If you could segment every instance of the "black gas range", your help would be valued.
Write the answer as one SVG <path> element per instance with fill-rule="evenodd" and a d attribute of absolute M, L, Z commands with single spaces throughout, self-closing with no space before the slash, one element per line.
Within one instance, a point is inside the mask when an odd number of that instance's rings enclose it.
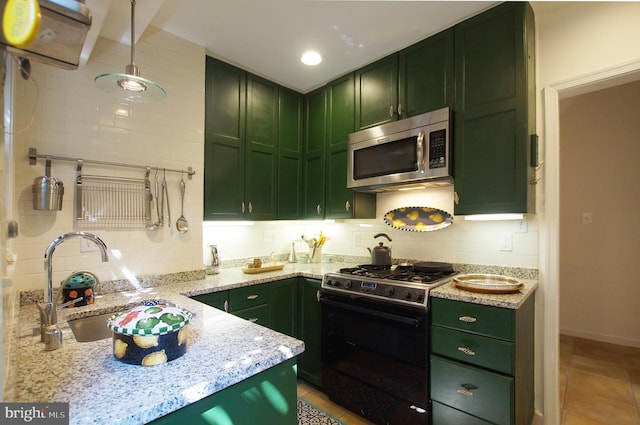
<path fill-rule="evenodd" d="M 323 291 L 336 292 L 375 299 L 379 301 L 426 308 L 428 304 L 429 290 L 448 282 L 455 273 L 451 264 L 436 262 L 418 262 L 414 264 L 390 266 L 362 265 L 350 268 L 344 268 L 334 273 L 329 273 L 324 276 L 322 284 Z"/>
<path fill-rule="evenodd" d="M 376 424 L 385 425 L 429 425 L 431 421 L 431 409 L 429 381 L 430 323 L 429 298 L 430 290 L 449 281 L 455 273 L 449 263 L 418 262 L 412 265 L 388 266 L 363 265 L 325 274 L 321 287 L 319 300 L 321 305 L 321 341 L 323 390 L 330 399 Z"/>

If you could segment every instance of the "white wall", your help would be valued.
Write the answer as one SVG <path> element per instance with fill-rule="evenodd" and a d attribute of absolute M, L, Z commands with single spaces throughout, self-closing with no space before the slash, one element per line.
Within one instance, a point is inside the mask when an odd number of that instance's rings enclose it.
<path fill-rule="evenodd" d="M 640 198 L 636 195 L 640 186 L 640 169 L 637 165 L 640 152 L 637 136 L 640 132 L 638 113 L 640 109 L 640 81 L 567 99 L 560 102 L 561 138 L 560 154 L 562 158 L 561 174 L 560 251 L 560 328 L 562 333 L 625 345 L 640 346 L 640 332 L 636 318 L 637 302 L 640 297 L 640 265 L 637 260 L 640 239 L 636 211 L 640 210 Z M 582 215 L 587 211 L 593 220 L 585 224 Z"/>
<path fill-rule="evenodd" d="M 533 2 L 537 31 L 537 75 L 539 92 L 544 87 L 581 76 L 613 66 L 640 59 L 640 28 L 638 24 L 640 17 L 640 2 L 605 2 Z"/>
<path fill-rule="evenodd" d="M 53 160 L 52 175 L 63 180 L 65 188 L 63 211 L 33 211 L 31 187 L 34 177 L 44 175 L 44 160 L 39 160 L 36 166 L 29 165 L 27 156 L 30 146 L 42 154 L 180 169 L 192 166 L 197 173 L 192 180 L 186 179 L 185 216 L 191 221 L 191 230 L 181 235 L 174 229 L 180 210 L 178 183 L 180 174 L 168 174 L 173 225 L 156 231 L 140 229 L 96 231 L 112 251 L 109 262 L 101 264 L 98 253 L 81 253 L 79 239 L 68 240 L 55 251 L 53 258 L 55 284 L 75 270 L 94 271 L 102 281 L 136 275 L 188 271 L 202 267 L 201 254 L 202 244 L 204 97 L 205 52 L 203 48 L 149 26 L 136 46 L 136 61 L 142 76 L 162 84 L 168 92 L 166 99 L 156 104 L 133 104 L 115 100 L 94 87 L 93 80 L 96 75 L 107 72 L 123 72 L 130 59 L 130 47 L 99 38 L 87 66 L 74 71 L 66 71 L 33 62 L 31 80 L 17 79 L 16 134 L 15 138 L 16 204 L 20 233 L 13 246 L 18 255 L 15 277 L 17 289 L 43 288 L 44 284 L 43 258 L 46 247 L 58 235 L 79 229 L 74 226 L 75 164 Z M 144 178 L 144 171 L 84 164 L 83 172 L 89 174 L 124 176 Z"/>

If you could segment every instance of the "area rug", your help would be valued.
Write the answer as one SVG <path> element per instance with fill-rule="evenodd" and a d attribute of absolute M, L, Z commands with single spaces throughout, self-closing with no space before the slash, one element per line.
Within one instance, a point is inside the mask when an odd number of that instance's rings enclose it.
<path fill-rule="evenodd" d="M 332 416 L 318 407 L 301 398 L 298 398 L 297 403 L 297 411 L 298 425 L 345 425 L 343 422 Z"/>

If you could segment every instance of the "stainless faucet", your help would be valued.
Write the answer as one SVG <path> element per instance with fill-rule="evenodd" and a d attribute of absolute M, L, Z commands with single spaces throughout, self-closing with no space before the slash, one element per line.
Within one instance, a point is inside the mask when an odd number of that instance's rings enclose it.
<path fill-rule="evenodd" d="M 100 238 L 93 234 L 85 232 L 71 232 L 59 236 L 50 243 L 45 252 L 44 258 L 46 263 L 47 273 L 46 302 L 43 311 L 41 308 L 41 340 L 46 343 L 45 350 L 53 350 L 59 348 L 62 343 L 62 334 L 60 329 L 57 329 L 57 303 L 61 290 L 57 290 L 55 298 L 54 295 L 52 277 L 52 257 L 55 250 L 61 243 L 68 239 L 75 238 L 80 238 L 87 239 L 95 243 L 101 251 L 102 262 L 108 262 L 107 246 Z"/>

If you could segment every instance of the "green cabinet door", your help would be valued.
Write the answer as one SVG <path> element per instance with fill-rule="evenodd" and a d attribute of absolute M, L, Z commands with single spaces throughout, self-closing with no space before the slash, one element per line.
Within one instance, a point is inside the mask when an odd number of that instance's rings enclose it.
<path fill-rule="evenodd" d="M 399 52 L 398 103 L 401 118 L 409 117 L 439 109 L 447 106 L 452 107 L 454 103 L 454 30 L 450 28 L 413 45 Z"/>
<path fill-rule="evenodd" d="M 456 200 L 455 215 L 494 213 L 521 213 L 534 212 L 534 186 L 530 183 L 534 170 L 530 165 L 531 137 L 535 129 L 534 35 L 533 12 L 527 2 L 506 2 L 455 26 L 455 61 L 456 83 L 454 159 L 454 169 Z"/>
<path fill-rule="evenodd" d="M 245 72 L 208 56 L 206 57 L 205 96 L 204 203 L 204 220 L 242 219 L 241 205 L 244 199 L 245 139 L 245 117 L 246 77 Z"/>
<path fill-rule="evenodd" d="M 277 219 L 277 141 L 278 87 L 273 83 L 255 76 L 248 74 L 247 81 L 246 145 L 245 178 L 245 215 L 248 219 L 259 220 Z"/>
<path fill-rule="evenodd" d="M 355 76 L 355 106 L 356 110 L 355 123 L 358 130 L 397 120 L 398 54 L 394 54 L 379 60 L 356 71 Z"/>
<path fill-rule="evenodd" d="M 299 278 L 299 329 L 298 338 L 305 342 L 305 350 L 303 354 L 298 356 L 298 375 L 307 381 L 317 386 L 322 387 L 321 372 L 321 350 L 320 343 L 321 339 L 320 328 L 320 305 L 318 295 L 322 281 L 308 278 Z"/>
<path fill-rule="evenodd" d="M 277 188 L 278 198 L 278 219 L 297 219 L 302 217 L 302 200 L 303 188 L 302 184 L 303 148 L 303 95 L 281 87 L 279 92 L 278 137 L 278 184 Z"/>
<path fill-rule="evenodd" d="M 206 294 L 199 295 L 191 297 L 193 299 L 223 311 L 228 311 L 228 291 L 220 291 Z"/>
<path fill-rule="evenodd" d="M 352 218 L 375 218 L 375 194 L 355 192 L 347 187 L 347 167 L 348 155 L 347 151 L 348 135 L 355 130 L 354 74 L 351 73 L 326 85 L 327 107 L 326 173 L 325 184 L 326 189 L 325 210 L 325 218 L 337 219 Z"/>
<path fill-rule="evenodd" d="M 293 337 L 297 334 L 298 322 L 298 278 L 291 278 L 269 283 L 269 327 L 274 330 Z"/>
<path fill-rule="evenodd" d="M 229 387 L 155 420 L 149 423 L 156 425 L 240 425 L 249 424 L 272 425 L 297 425 L 296 403 L 297 399 L 296 364 L 294 359 L 289 359 L 260 373 L 250 377 Z"/>
<path fill-rule="evenodd" d="M 306 127 L 304 151 L 303 182 L 303 218 L 320 219 L 324 217 L 325 188 L 325 156 L 326 124 L 326 97 L 324 87 L 305 96 L 305 123 Z"/>

